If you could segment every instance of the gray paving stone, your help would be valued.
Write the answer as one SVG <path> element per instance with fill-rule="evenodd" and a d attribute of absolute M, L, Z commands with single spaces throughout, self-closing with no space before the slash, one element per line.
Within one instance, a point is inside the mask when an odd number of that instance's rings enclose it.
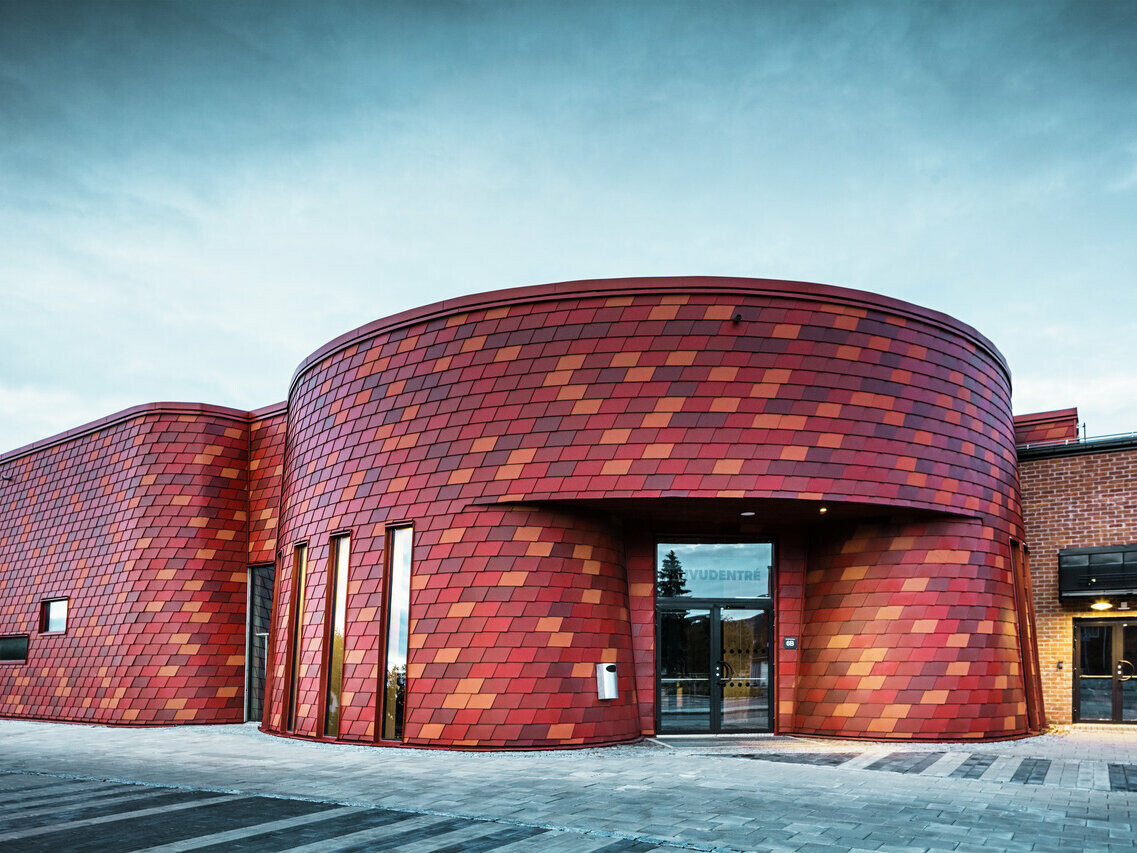
<path fill-rule="evenodd" d="M 56 772 L 100 780 L 182 785 L 216 791 L 307 797 L 338 803 L 433 813 L 422 818 L 494 821 L 475 829 L 467 823 L 454 824 L 459 843 L 475 844 L 520 825 L 539 832 L 532 844 L 521 838 L 501 849 L 584 852 L 627 843 L 629 853 L 655 848 L 746 850 L 1034 850 L 1048 844 L 1063 849 L 1134 849 L 1137 793 L 1110 791 L 1107 763 L 1137 764 L 1137 739 L 1063 734 L 1005 744 L 916 745 L 876 744 L 782 738 L 763 739 L 753 752 L 805 756 L 809 761 L 738 760 L 739 744 L 674 747 L 643 744 L 604 749 L 516 754 L 455 753 L 316 744 L 269 737 L 248 726 L 155 730 L 118 730 L 0 721 L 0 770 Z M 1026 758 L 1050 761 L 1041 786 L 1009 782 Z M 951 777 L 977 751 L 998 756 L 979 779 Z M 894 773 L 863 769 L 896 752 L 917 753 L 905 759 L 912 772 Z M 815 756 L 859 752 L 857 758 L 825 766 Z M 0 773 L 0 794 L 20 788 L 13 776 Z M 61 796 L 71 780 L 53 779 Z"/>

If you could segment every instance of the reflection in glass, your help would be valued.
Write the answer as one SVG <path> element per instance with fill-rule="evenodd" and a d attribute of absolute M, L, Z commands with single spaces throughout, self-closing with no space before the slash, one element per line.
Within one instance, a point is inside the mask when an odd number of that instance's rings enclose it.
<path fill-rule="evenodd" d="M 28 636 L 26 635 L 0 637 L 0 661 L 7 662 L 26 662 L 28 651 Z"/>
<path fill-rule="evenodd" d="M 1079 628 L 1080 665 L 1077 683 L 1080 721 L 1110 721 L 1114 719 L 1113 699 L 1114 688 L 1113 634 L 1111 625 L 1084 625 Z"/>
<path fill-rule="evenodd" d="M 720 676 L 722 695 L 721 730 L 746 730 L 751 731 L 768 728 L 769 722 L 769 685 L 768 612 L 764 610 L 749 610 L 722 608 L 720 612 L 721 628 L 721 658 Z"/>
<path fill-rule="evenodd" d="M 772 562 L 772 545 L 768 543 L 745 542 L 724 543 L 660 543 L 657 547 L 657 596 L 661 598 L 757 598 L 770 596 L 770 573 Z"/>
<path fill-rule="evenodd" d="M 1080 670 L 1082 676 L 1112 676 L 1111 665 L 1112 653 L 1110 639 L 1110 628 L 1106 626 L 1082 626 L 1081 631 L 1081 655 Z"/>
<path fill-rule="evenodd" d="M 325 712 L 325 735 L 334 737 L 339 735 L 341 716 L 342 681 L 346 624 L 346 609 L 350 539 L 348 535 L 333 537 L 331 550 L 333 564 L 330 573 L 328 594 L 331 617 Z"/>
<path fill-rule="evenodd" d="M 1121 722 L 1137 722 L 1137 625 L 1130 625 L 1126 624 L 1114 627 L 1122 632 L 1122 649 L 1123 661 L 1119 662 L 1121 698 L 1122 703 L 1121 714 Z"/>
<path fill-rule="evenodd" d="M 1099 720 L 1108 721 L 1112 719 L 1112 705 L 1113 681 L 1111 677 L 1083 677 L 1079 678 L 1079 721 L 1088 721 Z"/>
<path fill-rule="evenodd" d="M 305 600 L 306 570 L 306 544 L 299 544 L 294 550 L 292 588 L 292 604 L 289 646 L 290 667 L 288 685 L 286 730 L 292 732 L 296 729 L 297 707 L 299 689 L 298 685 L 302 645 L 301 638 Z"/>
<path fill-rule="evenodd" d="M 43 631 L 48 632 L 62 632 L 66 631 L 66 624 L 68 599 L 58 599 L 45 602 L 44 624 Z"/>
<path fill-rule="evenodd" d="M 662 609 L 658 612 L 660 653 L 659 684 L 660 697 L 659 720 L 661 732 L 688 731 L 710 731 L 710 702 L 711 674 L 709 670 L 710 634 L 711 615 L 709 610 L 670 610 Z"/>
<path fill-rule="evenodd" d="M 409 626 L 410 575 L 413 531 L 411 527 L 401 527 L 387 530 L 388 579 L 387 618 L 387 647 L 384 671 L 385 677 L 382 738 L 388 740 L 402 740 L 406 685 L 406 668 Z"/>
<path fill-rule="evenodd" d="M 267 655 L 267 645 L 270 628 L 275 568 L 272 564 L 250 567 L 250 589 L 248 651 L 249 659 L 247 691 L 248 701 L 248 719 L 257 720 L 262 719 Z"/>

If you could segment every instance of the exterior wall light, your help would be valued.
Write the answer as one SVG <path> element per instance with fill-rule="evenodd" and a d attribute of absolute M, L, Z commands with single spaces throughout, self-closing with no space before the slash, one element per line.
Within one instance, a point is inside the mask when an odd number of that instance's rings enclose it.
<path fill-rule="evenodd" d="M 755 516 L 756 513 L 753 511 L 744 511 L 739 514 L 743 517 L 751 517 Z"/>
<path fill-rule="evenodd" d="M 819 510 L 819 514 L 824 514 L 828 512 L 828 508 L 825 506 L 820 506 L 818 512 Z"/>
<path fill-rule="evenodd" d="M 1102 611 L 1112 609 L 1113 605 L 1111 602 L 1104 600 L 1100 600 L 1095 602 L 1091 605 L 1091 609 L 1097 611 Z"/>

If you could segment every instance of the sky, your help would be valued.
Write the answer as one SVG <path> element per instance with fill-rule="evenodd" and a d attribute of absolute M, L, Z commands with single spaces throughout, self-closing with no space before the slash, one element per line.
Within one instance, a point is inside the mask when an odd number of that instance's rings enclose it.
<path fill-rule="evenodd" d="M 303 357 L 342 332 L 408 308 L 479 291 L 565 280 L 651 275 L 728 275 L 813 281 L 877 292 L 947 312 L 991 338 L 1011 363 L 1016 413 L 1077 406 L 1090 435 L 1137 432 L 1137 2 L 997 2 L 588 2 L 216 2 L 0 0 L 0 452 L 140 403 L 184 399 L 249 409 L 283 400 L 292 374 Z"/>

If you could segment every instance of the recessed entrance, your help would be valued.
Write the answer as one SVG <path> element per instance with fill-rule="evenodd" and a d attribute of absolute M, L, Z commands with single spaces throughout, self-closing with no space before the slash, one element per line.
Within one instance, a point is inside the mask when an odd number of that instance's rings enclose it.
<path fill-rule="evenodd" d="M 657 710 L 659 733 L 705 733 L 769 731 L 772 727 L 771 682 L 772 601 L 769 596 L 772 555 L 771 543 L 666 543 L 658 545 L 657 580 Z"/>
<path fill-rule="evenodd" d="M 661 608 L 657 614 L 659 626 L 659 732 L 749 732 L 770 730 L 769 610 L 716 606 L 705 609 L 683 609 Z"/>
<path fill-rule="evenodd" d="M 1073 715 L 1076 722 L 1098 722 L 1137 723 L 1137 654 L 1137 622 L 1112 621 L 1075 621 L 1074 679 Z"/>

